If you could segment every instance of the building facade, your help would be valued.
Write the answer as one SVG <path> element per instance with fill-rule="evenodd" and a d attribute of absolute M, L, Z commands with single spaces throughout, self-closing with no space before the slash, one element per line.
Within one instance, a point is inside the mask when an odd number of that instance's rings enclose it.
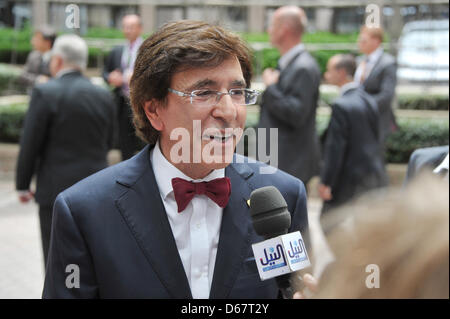
<path fill-rule="evenodd" d="M 44 24 L 50 24 L 62 32 L 66 27 L 65 23 L 69 12 L 66 7 L 71 4 L 76 4 L 79 9 L 80 34 L 83 34 L 89 27 L 100 27 L 119 28 L 121 17 L 127 13 L 138 13 L 143 17 L 144 29 L 145 34 L 151 32 L 166 22 L 181 19 L 193 19 L 219 23 L 236 31 L 255 32 L 264 32 L 267 28 L 267 24 L 271 15 L 276 8 L 283 5 L 298 5 L 304 8 L 309 18 L 309 31 L 355 32 L 364 21 L 366 14 L 366 7 L 371 4 L 375 4 L 379 8 L 381 21 L 385 28 L 395 34 L 404 23 L 412 20 L 428 18 L 448 18 L 449 10 L 448 0 L 342 0 L 336 1 L 326 0 L 188 0 L 0 0 L 0 26 L 13 26 L 29 20 L 34 27 Z"/>

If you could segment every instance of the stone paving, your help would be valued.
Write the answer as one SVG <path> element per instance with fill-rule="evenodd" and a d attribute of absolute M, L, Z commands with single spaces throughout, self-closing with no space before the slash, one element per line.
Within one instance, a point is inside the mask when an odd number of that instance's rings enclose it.
<path fill-rule="evenodd" d="M 19 203 L 12 182 L 1 181 L 0 184 L 0 298 L 40 298 L 42 290 L 44 274 L 44 263 L 41 249 L 40 234 L 38 215 L 38 208 L 35 203 L 23 204 Z"/>

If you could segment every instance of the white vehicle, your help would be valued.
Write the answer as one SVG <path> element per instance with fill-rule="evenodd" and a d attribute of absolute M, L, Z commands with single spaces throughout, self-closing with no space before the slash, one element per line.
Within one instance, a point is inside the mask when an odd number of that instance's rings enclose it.
<path fill-rule="evenodd" d="M 397 61 L 398 64 L 397 77 L 400 82 L 419 82 L 424 83 L 449 82 L 449 20 L 429 20 L 427 21 L 417 21 L 406 23 L 403 29 L 399 42 Z"/>

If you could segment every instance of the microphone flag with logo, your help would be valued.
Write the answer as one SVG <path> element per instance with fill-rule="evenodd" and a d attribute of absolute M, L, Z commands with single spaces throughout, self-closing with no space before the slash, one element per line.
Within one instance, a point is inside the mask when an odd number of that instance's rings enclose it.
<path fill-rule="evenodd" d="M 287 232 L 291 225 L 291 215 L 287 208 L 287 204 L 283 197 L 277 188 L 273 186 L 266 186 L 253 191 L 250 196 L 250 212 L 255 230 L 258 235 L 263 236 L 267 240 L 252 245 L 252 248 L 260 277 L 263 280 L 275 278 L 284 298 L 292 298 L 293 292 L 290 283 L 290 273 L 303 269 L 311 265 L 300 230 L 290 233 Z"/>

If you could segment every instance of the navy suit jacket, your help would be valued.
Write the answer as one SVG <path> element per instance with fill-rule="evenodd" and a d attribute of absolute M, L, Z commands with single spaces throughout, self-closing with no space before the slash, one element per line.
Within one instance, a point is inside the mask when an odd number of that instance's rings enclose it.
<path fill-rule="evenodd" d="M 43 293 L 43 298 L 192 298 L 190 289 L 152 169 L 149 153 L 151 148 L 147 146 L 139 153 L 130 159 L 103 170 L 83 180 L 60 194 L 55 201 L 50 248 Z M 232 191 L 228 205 L 224 208 L 217 254 L 210 294 L 210 298 L 277 298 L 278 290 L 275 280 L 260 281 L 250 244 L 264 240 L 253 229 L 247 201 L 254 189 L 269 185 L 277 187 L 285 198 L 292 216 L 291 231 L 300 230 L 307 241 L 308 224 L 305 187 L 301 181 L 281 171 L 268 175 L 261 175 L 258 169 L 266 164 L 258 163 L 232 163 L 225 170 L 225 175 L 231 179 Z M 75 283 L 76 267 L 79 271 L 80 288 L 67 288 L 66 281 Z M 235 159 L 243 159 L 240 155 L 235 155 Z"/>
<path fill-rule="evenodd" d="M 331 187 L 333 199 L 326 202 L 327 206 L 339 206 L 353 197 L 374 188 L 386 186 L 388 181 L 380 145 L 379 112 L 375 100 L 362 89 L 353 87 L 333 102 L 331 119 L 328 127 L 324 150 L 324 164 L 321 173 L 321 179 L 322 183 Z"/>

